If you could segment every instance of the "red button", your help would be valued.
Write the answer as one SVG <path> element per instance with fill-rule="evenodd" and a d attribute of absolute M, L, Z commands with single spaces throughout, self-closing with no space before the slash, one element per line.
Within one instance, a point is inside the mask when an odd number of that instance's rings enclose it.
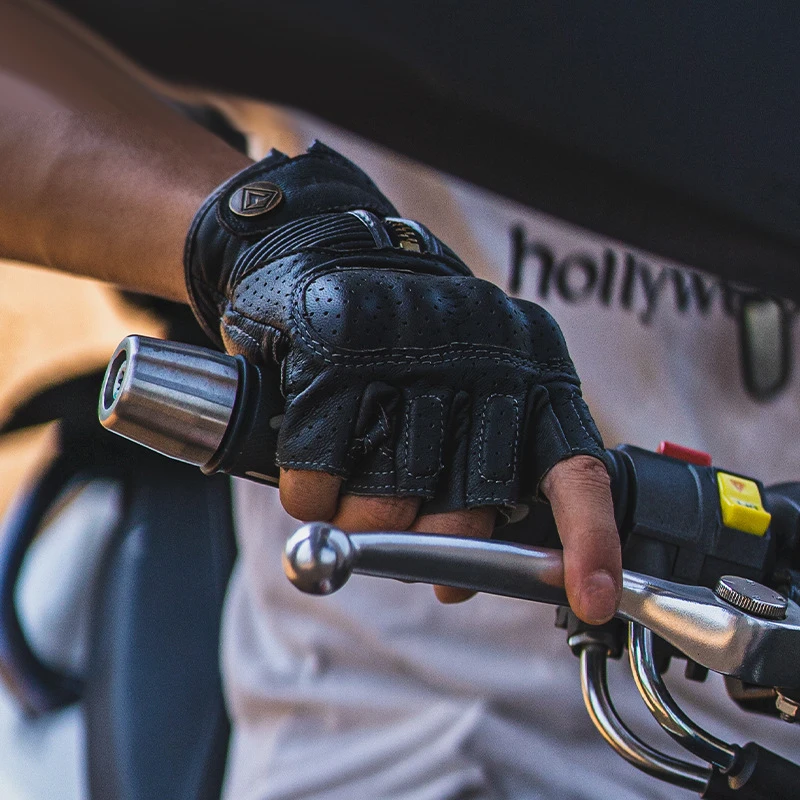
<path fill-rule="evenodd" d="M 700 466 L 711 466 L 712 462 L 711 455 L 707 453 L 670 442 L 666 441 L 662 441 L 659 445 L 656 452 L 673 458 Z"/>

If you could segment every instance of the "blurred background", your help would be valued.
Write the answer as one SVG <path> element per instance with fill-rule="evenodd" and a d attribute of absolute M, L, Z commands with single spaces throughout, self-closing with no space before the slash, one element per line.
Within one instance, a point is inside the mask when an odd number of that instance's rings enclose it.
<path fill-rule="evenodd" d="M 161 328 L 145 313 L 129 307 L 111 290 L 97 282 L 40 269 L 0 261 L 0 425 L 17 404 L 45 385 L 104 365 L 117 343 L 128 333 L 159 334 Z M 16 433 L 0 438 L 0 516 L 4 514 L 13 495 L 52 453 L 54 440 L 49 424 L 32 430 Z"/>

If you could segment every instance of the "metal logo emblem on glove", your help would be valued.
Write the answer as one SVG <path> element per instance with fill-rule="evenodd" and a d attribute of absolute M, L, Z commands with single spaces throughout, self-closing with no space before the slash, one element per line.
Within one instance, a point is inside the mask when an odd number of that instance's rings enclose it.
<path fill-rule="evenodd" d="M 283 193 L 277 185 L 269 182 L 254 182 L 244 186 L 233 193 L 229 201 L 229 208 L 236 215 L 246 217 L 258 216 L 267 213 L 277 207 L 283 199 Z"/>

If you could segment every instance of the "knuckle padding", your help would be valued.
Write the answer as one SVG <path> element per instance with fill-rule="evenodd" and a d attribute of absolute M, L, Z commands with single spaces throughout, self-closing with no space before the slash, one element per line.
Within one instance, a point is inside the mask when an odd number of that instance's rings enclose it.
<path fill-rule="evenodd" d="M 510 303 L 502 291 L 492 284 L 472 278 L 443 277 L 392 272 L 371 272 L 362 268 L 332 270 L 314 277 L 304 289 L 300 311 L 309 331 L 314 338 L 337 350 L 356 351 L 424 351 L 449 350 L 461 343 L 530 354 L 532 337 L 525 314 Z"/>

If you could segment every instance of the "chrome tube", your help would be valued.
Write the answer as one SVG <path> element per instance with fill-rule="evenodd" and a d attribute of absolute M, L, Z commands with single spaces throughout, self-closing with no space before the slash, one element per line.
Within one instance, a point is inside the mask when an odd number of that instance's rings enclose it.
<path fill-rule="evenodd" d="M 638 688 L 649 710 L 664 730 L 692 754 L 719 767 L 724 772 L 728 772 L 739 754 L 739 747 L 718 739 L 692 722 L 674 701 L 655 665 L 653 638 L 653 632 L 637 623 L 631 623 L 629 627 L 629 655 L 632 672 Z"/>
<path fill-rule="evenodd" d="M 592 721 L 605 740 L 621 757 L 643 772 L 668 783 L 702 794 L 705 790 L 711 777 L 711 768 L 697 765 L 677 759 L 653 749 L 630 731 L 617 713 L 609 694 L 607 680 L 607 651 L 601 644 L 588 644 L 581 649 L 580 658 L 581 688 L 585 705 Z"/>

